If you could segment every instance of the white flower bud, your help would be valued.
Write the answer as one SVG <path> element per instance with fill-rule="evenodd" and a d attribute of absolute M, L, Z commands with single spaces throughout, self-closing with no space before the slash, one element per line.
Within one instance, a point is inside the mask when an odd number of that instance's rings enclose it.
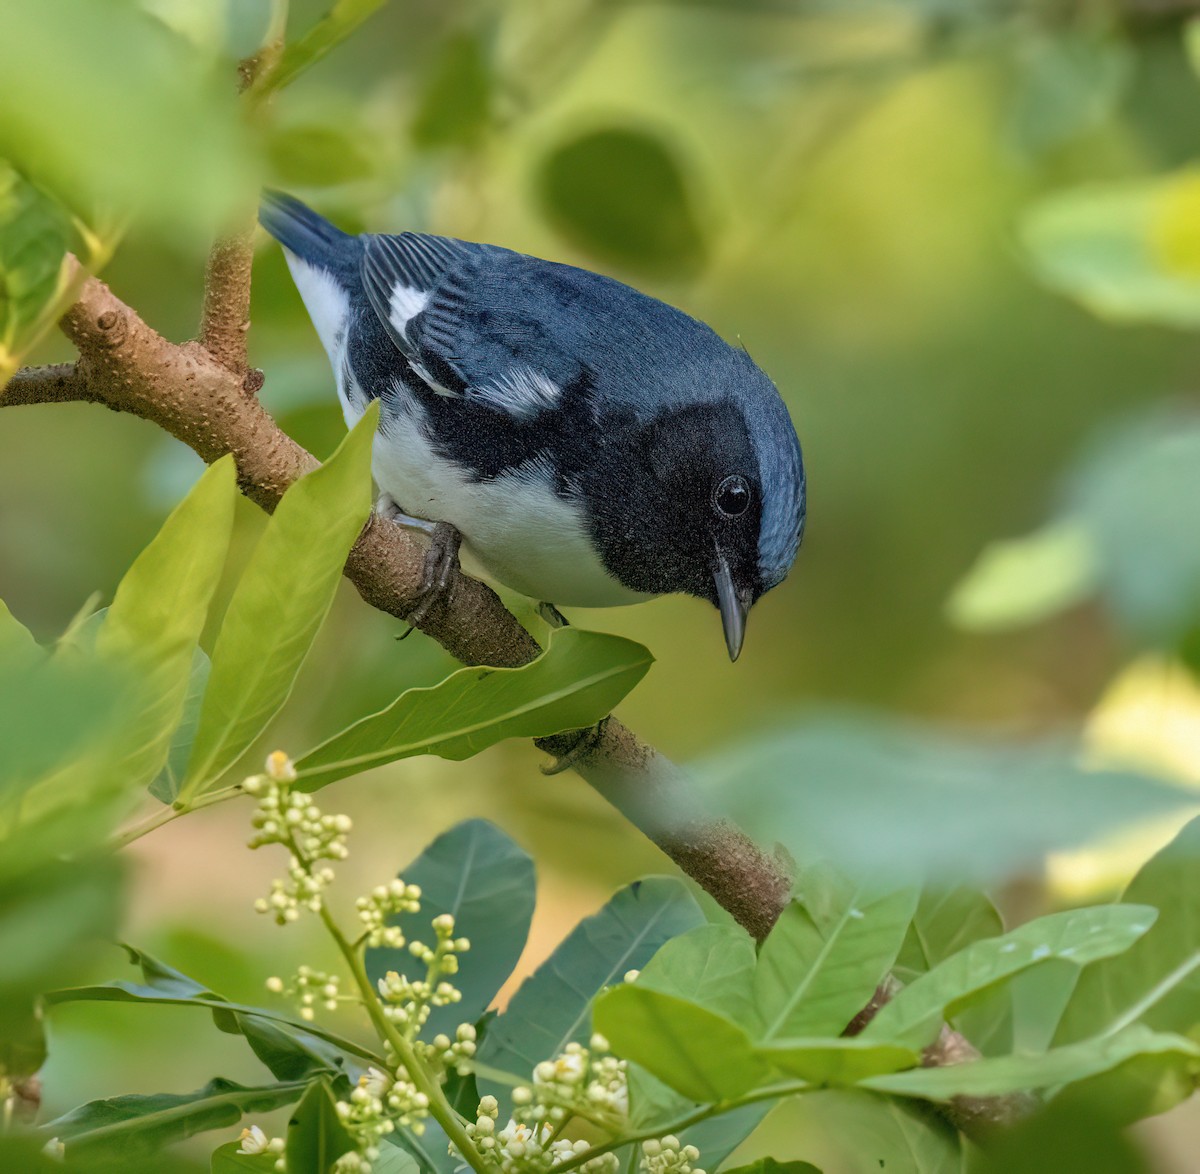
<path fill-rule="evenodd" d="M 271 780 L 278 783 L 288 783 L 295 782 L 298 776 L 294 765 L 288 755 L 279 749 L 266 756 L 266 773 Z"/>
<path fill-rule="evenodd" d="M 272 993 L 280 994 L 285 990 L 285 985 L 281 977 L 275 976 L 271 976 L 266 981 L 265 985 L 267 990 Z"/>

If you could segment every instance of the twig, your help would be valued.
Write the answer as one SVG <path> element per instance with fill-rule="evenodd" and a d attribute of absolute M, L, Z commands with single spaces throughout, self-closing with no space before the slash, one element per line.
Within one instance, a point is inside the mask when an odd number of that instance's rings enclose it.
<path fill-rule="evenodd" d="M 250 322 L 250 298 L 254 227 L 252 219 L 249 225 L 216 243 L 210 253 L 207 264 L 200 332 L 200 343 L 212 357 L 236 375 L 245 376 L 248 370 L 247 338 Z M 253 382 L 243 384 L 243 390 L 248 393 L 258 389 Z"/>

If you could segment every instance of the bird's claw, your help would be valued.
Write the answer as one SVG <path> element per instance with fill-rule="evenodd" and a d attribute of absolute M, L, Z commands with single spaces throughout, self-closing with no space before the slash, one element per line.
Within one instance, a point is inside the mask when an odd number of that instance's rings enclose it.
<path fill-rule="evenodd" d="M 437 522 L 428 531 L 430 543 L 425 555 L 423 567 L 423 579 L 417 604 L 408 616 L 411 627 L 420 627 L 432 608 L 451 586 L 459 568 L 459 551 L 462 537 L 459 532 L 451 523 Z"/>

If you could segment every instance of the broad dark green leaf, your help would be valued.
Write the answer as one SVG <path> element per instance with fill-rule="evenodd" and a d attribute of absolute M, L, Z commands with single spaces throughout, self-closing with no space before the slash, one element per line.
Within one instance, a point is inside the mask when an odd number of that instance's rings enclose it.
<path fill-rule="evenodd" d="M 922 1049 L 936 1038 L 943 1022 L 996 984 L 1043 962 L 1055 959 L 1080 967 L 1124 952 L 1151 927 L 1158 914 L 1152 907 L 1141 905 L 1109 905 L 1061 912 L 1033 920 L 1001 936 L 972 943 L 908 985 L 880 1009 L 861 1035 L 864 1039 L 895 1042 Z"/>
<path fill-rule="evenodd" d="M 748 830 L 769 841 L 782 841 L 797 860 L 828 858 L 846 871 L 879 875 L 924 876 L 931 883 L 987 882 L 1039 864 L 1047 852 L 1080 846 L 1108 833 L 1190 807 L 1194 797 L 1185 789 L 1130 772 L 1083 769 L 1076 747 L 1066 742 L 1021 744 L 950 737 L 914 726 L 860 716 L 830 714 L 804 720 L 724 754 L 703 776 L 720 803 Z"/>
<path fill-rule="evenodd" d="M 192 44 L 172 34 L 131 0 L 41 0 L 0 4 L 0 152 L 76 210 L 89 211 L 95 205 L 144 216 L 188 243 L 198 242 L 221 224 L 242 197 L 256 186 L 237 108 L 235 87 Z M 97 46 L 121 45 L 120 53 L 97 52 Z"/>
<path fill-rule="evenodd" d="M 548 219 L 570 242 L 601 261 L 655 276 L 694 273 L 704 263 L 707 247 L 691 191 L 692 183 L 681 159 L 678 146 L 643 128 L 613 126 L 579 132 L 550 150 L 541 163 L 537 179 L 538 196 Z"/>
<path fill-rule="evenodd" d="M 211 672 L 179 801 L 185 803 L 230 768 L 258 737 L 289 696 L 297 674 L 332 603 L 346 558 L 371 511 L 370 455 L 379 412 L 374 403 L 329 460 L 290 487 L 278 505 L 232 597 L 213 651 Z"/>
<path fill-rule="evenodd" d="M 637 982 L 638 987 L 678 997 L 723 1016 L 747 1030 L 755 1030 L 754 975 L 757 960 L 754 940 L 739 926 L 728 924 L 711 924 L 698 927 L 667 942 L 642 969 Z"/>
<path fill-rule="evenodd" d="M 237 1032 L 244 1036 L 253 1051 L 278 1081 L 293 1081 L 307 1079 L 322 1073 L 329 1073 L 332 1077 L 345 1072 L 345 1057 L 342 1050 L 320 1037 L 295 1024 L 257 1015 L 235 1012 L 233 1016 Z"/>
<path fill-rule="evenodd" d="M 538 1062 L 558 1055 L 569 1041 L 586 1041 L 591 1035 L 590 1001 L 605 987 L 619 982 L 629 970 L 642 968 L 665 942 L 703 922 L 703 914 L 683 883 L 672 878 L 649 878 L 624 887 L 598 913 L 582 921 L 514 995 L 506 1010 L 493 1021 L 478 1052 L 479 1062 L 528 1080 Z M 480 1095 L 494 1095 L 504 1107 L 510 1103 L 510 1087 L 482 1077 L 478 1080 Z"/>
<path fill-rule="evenodd" d="M 781 1039 L 757 1047 L 758 1056 L 784 1073 L 816 1085 L 851 1085 L 873 1076 L 896 1072 L 917 1066 L 920 1062 L 920 1051 L 889 1042 L 865 1039 L 861 1037 L 822 1039 Z"/>
<path fill-rule="evenodd" d="M 332 1093 L 326 1082 L 318 1081 L 310 1085 L 289 1120 L 286 1142 L 285 1158 L 289 1174 L 328 1174 L 338 1158 L 356 1148 L 353 1139 L 339 1118 Z"/>
<path fill-rule="evenodd" d="M 1177 1060 L 1181 1066 L 1194 1070 L 1200 1067 L 1200 1047 L 1181 1035 L 1156 1033 L 1140 1024 L 1117 1032 L 1057 1048 L 1040 1055 L 1016 1055 L 989 1058 L 940 1068 L 927 1068 L 864 1079 L 862 1086 L 891 1094 L 945 1101 L 957 1096 L 1001 1096 L 1023 1090 L 1046 1088 L 1074 1083 L 1111 1070 L 1135 1057 L 1162 1055 Z"/>
<path fill-rule="evenodd" d="M 546 651 L 532 663 L 515 669 L 463 668 L 431 688 L 409 690 L 385 709 L 358 722 L 297 760 L 302 787 L 312 790 L 336 780 L 402 758 L 429 753 L 451 759 L 464 759 L 508 737 L 537 737 L 591 726 L 603 718 L 643 678 L 654 658 L 644 646 L 621 637 L 571 627 L 555 632 Z"/>
<path fill-rule="evenodd" d="M 1200 817 L 1190 822 L 1171 843 L 1152 858 L 1130 882 L 1121 902 L 1149 905 L 1158 909 L 1158 917 L 1152 928 L 1128 952 L 1088 968 L 1079 978 L 1056 1034 L 1055 1044 L 1071 1043 L 1108 1029 L 1115 1021 L 1126 1021 L 1133 1008 L 1136 1020 L 1156 1030 L 1189 1033 L 1200 1023 L 1200 945 L 1195 928 L 1200 924 Z"/>
<path fill-rule="evenodd" d="M 421 149 L 434 149 L 452 146 L 472 147 L 478 144 L 487 131 L 491 113 L 493 82 L 490 62 L 480 38 L 475 32 L 461 31 L 451 35 L 443 46 L 425 83 L 414 117 L 411 131 L 414 144 Z"/>
<path fill-rule="evenodd" d="M 836 918 L 828 919 L 818 912 L 823 928 L 801 901 L 793 901 L 784 911 L 761 949 L 755 981 L 755 994 L 764 1042 L 793 1037 L 837 1036 L 869 1000 L 895 960 L 916 907 L 918 892 L 912 888 L 883 894 L 864 885 L 840 897 Z"/>
<path fill-rule="evenodd" d="M 810 1163 L 802 1161 L 785 1161 L 781 1162 L 768 1157 L 743 1166 L 736 1167 L 726 1172 L 726 1174 L 822 1174 L 821 1170 Z"/>
<path fill-rule="evenodd" d="M 314 1023 L 299 1023 L 264 1008 L 232 1002 L 143 951 L 125 945 L 129 960 L 142 971 L 143 983 L 116 980 L 108 983 L 49 991 L 45 996 L 46 1006 L 81 1001 L 124 1002 L 201 1007 L 211 1012 L 216 1026 L 222 1031 L 233 1034 L 247 1034 L 244 1029 L 248 1023 L 256 1038 L 248 1040 L 268 1065 L 297 1064 L 307 1071 L 319 1067 L 342 1068 L 336 1053 L 345 1053 L 374 1063 L 378 1059 L 371 1051 Z"/>
<path fill-rule="evenodd" d="M 771 1069 L 755 1053 L 748 1034 L 726 1017 L 676 997 L 637 984 L 621 984 L 600 997 L 593 1010 L 595 1028 L 610 1041 L 615 1053 L 640 1065 L 680 1094 L 700 1103 L 734 1099 L 763 1081 Z"/>
<path fill-rule="evenodd" d="M 462 996 L 462 1001 L 432 1011 L 422 1034 L 427 1038 L 442 1032 L 452 1036 L 458 1024 L 478 1020 L 513 970 L 525 946 L 536 900 L 535 870 L 531 857 L 493 823 L 470 819 L 441 835 L 399 875 L 408 883 L 421 886 L 421 913 L 402 915 L 398 920 L 408 940 L 430 940 L 430 921 L 445 913 L 455 917 L 455 936 L 468 938 L 471 946 L 454 981 Z M 373 984 L 389 970 L 412 974 L 415 963 L 407 949 L 379 949 L 367 950 L 366 965 Z"/>
<path fill-rule="evenodd" d="M 137 677 L 137 719 L 124 724 L 115 742 L 111 766 L 131 789 L 151 783 L 166 763 L 174 734 L 182 721 L 199 640 L 228 551 L 236 492 L 235 464 L 228 455 L 208 468 L 123 577 L 96 637 L 96 653 L 132 667 Z"/>
<path fill-rule="evenodd" d="M 232 1127 L 248 1112 L 264 1112 L 295 1101 L 305 1091 L 305 1083 L 297 1082 L 249 1087 L 218 1077 L 193 1093 L 120 1096 L 88 1103 L 46 1125 L 49 1136 L 56 1136 L 65 1142 L 73 1156 L 100 1153 L 129 1158 L 138 1157 L 207 1130 Z"/>

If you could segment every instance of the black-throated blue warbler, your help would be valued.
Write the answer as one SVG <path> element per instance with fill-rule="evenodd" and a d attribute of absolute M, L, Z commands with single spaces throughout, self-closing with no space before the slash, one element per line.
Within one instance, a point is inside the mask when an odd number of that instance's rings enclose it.
<path fill-rule="evenodd" d="M 375 479 L 403 522 L 426 525 L 439 547 L 429 568 L 446 567 L 447 535 L 458 538 L 488 576 L 536 600 L 567 607 L 611 607 L 679 591 L 707 599 L 719 608 L 730 658 L 741 650 L 747 613 L 757 598 L 786 578 L 798 550 L 806 514 L 805 476 L 797 434 L 775 386 L 743 350 L 728 345 L 704 324 L 611 278 L 496 247 L 417 233 L 348 235 L 292 197 L 271 193 L 264 200 L 260 221 L 285 249 L 290 270 L 332 364 L 346 421 L 354 424 L 372 397 L 383 401 L 373 460 Z"/>

